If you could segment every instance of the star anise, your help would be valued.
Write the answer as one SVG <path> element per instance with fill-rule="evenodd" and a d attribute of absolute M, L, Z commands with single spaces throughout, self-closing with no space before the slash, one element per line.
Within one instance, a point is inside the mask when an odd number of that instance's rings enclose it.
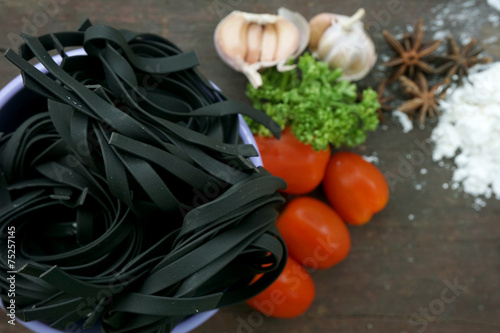
<path fill-rule="evenodd" d="M 388 95 L 387 96 L 384 94 L 388 80 L 382 80 L 378 86 L 377 92 L 378 96 L 377 98 L 380 105 L 380 107 L 377 111 L 380 122 L 383 122 L 384 118 L 383 115 L 383 111 L 389 111 L 393 110 L 393 107 L 386 103 L 394 99 L 394 96 Z"/>
<path fill-rule="evenodd" d="M 386 40 L 393 49 L 397 52 L 397 56 L 382 64 L 387 67 L 396 67 L 393 75 L 389 78 L 389 82 L 393 82 L 403 75 L 407 73 L 409 78 L 413 78 L 416 72 L 422 71 L 426 73 L 434 73 L 433 69 L 424 59 L 434 52 L 442 42 L 442 40 L 433 41 L 432 43 L 423 44 L 423 20 L 420 19 L 415 30 L 415 34 L 411 35 L 405 34 L 402 40 L 400 42 L 386 30 L 382 31 Z"/>
<path fill-rule="evenodd" d="M 436 56 L 432 57 L 432 61 L 441 65 L 435 70 L 438 73 L 447 72 L 445 80 L 447 84 L 451 83 L 454 75 L 458 76 L 457 82 L 462 87 L 464 80 L 468 78 L 469 68 L 477 64 L 485 64 L 490 62 L 493 60 L 488 57 L 480 57 L 479 55 L 483 50 L 482 46 L 477 45 L 477 40 L 473 38 L 465 45 L 460 49 L 453 37 L 449 36 L 447 38 L 447 54 L 443 56 Z"/>
<path fill-rule="evenodd" d="M 420 124 L 424 124 L 426 116 L 433 117 L 439 116 L 439 100 L 444 96 L 445 90 L 438 95 L 437 94 L 438 89 L 441 85 L 441 83 L 435 85 L 429 89 L 427 81 L 422 72 L 417 72 L 415 82 L 403 75 L 399 79 L 405 93 L 412 97 L 412 98 L 399 107 L 399 110 L 408 114 L 411 116 L 415 113 L 419 112 L 419 120 Z"/>

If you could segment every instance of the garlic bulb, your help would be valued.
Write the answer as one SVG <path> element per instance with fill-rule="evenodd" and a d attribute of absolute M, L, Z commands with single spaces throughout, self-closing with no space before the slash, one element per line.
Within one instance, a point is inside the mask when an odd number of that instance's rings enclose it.
<path fill-rule="evenodd" d="M 222 60 L 234 69 L 245 74 L 253 86 L 257 88 L 262 85 L 262 79 L 258 71 L 263 68 L 276 66 L 279 71 L 286 71 L 295 68 L 295 66 L 286 65 L 289 59 L 298 57 L 307 47 L 309 39 L 309 24 L 302 15 L 284 8 L 279 8 L 278 15 L 249 13 L 238 11 L 234 11 L 224 18 L 217 26 L 214 33 L 214 42 L 217 51 Z"/>
<path fill-rule="evenodd" d="M 343 79 L 354 81 L 362 79 L 368 74 L 375 64 L 377 57 L 374 44 L 370 37 L 365 33 L 363 23 L 360 21 L 365 13 L 364 9 L 360 9 L 351 17 L 329 13 L 322 13 L 315 16 L 309 21 L 310 31 L 309 48 L 317 58 L 328 63 L 331 68 L 341 68 L 343 71 Z"/>

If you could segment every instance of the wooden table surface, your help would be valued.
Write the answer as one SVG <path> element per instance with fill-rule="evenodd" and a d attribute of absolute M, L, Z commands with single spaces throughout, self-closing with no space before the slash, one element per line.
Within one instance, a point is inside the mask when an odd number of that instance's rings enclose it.
<path fill-rule="evenodd" d="M 500 200 L 486 199 L 487 206 L 479 210 L 473 208 L 474 198 L 458 190 L 444 189 L 442 184 L 451 181 L 452 168 L 440 167 L 430 156 L 432 145 L 425 142 L 437 122 L 428 120 L 424 129 L 417 128 L 405 135 L 400 124 L 389 115 L 383 125 L 357 151 L 366 155 L 377 155 L 382 172 L 403 175 L 403 179 L 394 186 L 388 206 L 367 225 L 360 227 L 350 227 L 352 238 L 352 250 L 346 261 L 331 269 L 311 272 L 317 288 L 315 301 L 307 313 L 296 319 L 283 320 L 261 317 L 244 304 L 223 309 L 194 332 L 392 332 L 488 333 L 500 331 Z M 472 37 L 485 41 L 486 52 L 496 60 L 500 60 L 499 22 L 495 22 L 500 13 L 487 4 L 486 0 L 454 1 L 343 0 L 329 1 L 253 1 L 231 0 L 187 1 L 162 0 L 134 1 L 129 0 L 97 1 L 52 0 L 48 7 L 48 1 L 28 0 L 0 0 L 0 48 L 6 49 L 16 43 L 16 35 L 22 31 L 37 35 L 54 31 L 74 29 L 87 16 L 92 22 L 164 35 L 185 50 L 197 50 L 201 61 L 200 71 L 217 84 L 230 98 L 245 101 L 245 78 L 225 65 L 216 54 L 212 35 L 217 22 L 234 9 L 255 12 L 274 12 L 282 6 L 301 12 L 308 19 L 320 12 L 351 14 L 361 6 L 368 12 L 364 20 L 379 52 L 378 64 L 391 53 L 382 37 L 384 27 L 397 34 L 414 25 L 419 17 L 423 17 L 426 30 L 425 39 L 438 38 L 450 33 L 460 40 Z M 0 87 L 20 73 L 7 61 L 0 57 Z M 7 316 L 0 314 L 0 333 L 29 332 L 20 326 L 7 325 Z M 378 65 L 364 84 L 373 85 L 386 75 Z M 409 170 L 402 170 L 403 160 L 412 162 Z M 422 318 L 420 322 L 409 320 L 415 312 Z M 449 284 L 458 286 L 452 295 Z"/>

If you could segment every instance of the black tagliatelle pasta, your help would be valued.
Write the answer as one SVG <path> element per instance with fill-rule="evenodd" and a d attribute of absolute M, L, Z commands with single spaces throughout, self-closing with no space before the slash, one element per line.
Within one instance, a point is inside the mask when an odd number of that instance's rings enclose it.
<path fill-rule="evenodd" d="M 279 135 L 279 127 L 263 113 L 245 104 L 229 100 L 203 79 L 195 69 L 199 61 L 193 52 L 184 53 L 165 38 L 100 25 L 94 26 L 87 20 L 78 31 L 53 33 L 39 37 L 24 35 L 19 54 L 9 49 L 5 57 L 22 70 L 25 87 L 37 95 L 37 102 L 15 112 L 26 115 L 22 124 L 0 138 L 0 283 L 2 300 L 7 301 L 7 233 L 14 225 L 16 232 L 16 315 L 25 321 L 40 320 L 58 329 L 72 331 L 79 325 L 90 327 L 101 320 L 103 332 L 166 332 L 190 315 L 240 302 L 257 294 L 272 283 L 282 271 L 286 261 L 286 247 L 275 226 L 276 207 L 283 199 L 276 191 L 286 186 L 283 180 L 254 165 L 249 158 L 258 154 L 253 145 L 243 144 L 238 134 L 238 114 L 246 115 L 262 123 Z M 68 57 L 65 52 L 70 47 L 84 47 L 86 55 Z M 44 75 L 28 61 L 35 58 L 50 72 Z M 50 50 L 56 50 L 64 59 L 59 67 L 51 57 Z M 253 277 L 262 273 L 262 277 L 255 282 Z"/>

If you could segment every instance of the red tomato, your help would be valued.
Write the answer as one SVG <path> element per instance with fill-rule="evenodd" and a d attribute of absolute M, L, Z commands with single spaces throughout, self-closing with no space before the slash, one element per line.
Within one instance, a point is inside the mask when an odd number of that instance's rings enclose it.
<path fill-rule="evenodd" d="M 307 310 L 314 300 L 315 292 L 315 285 L 309 273 L 298 263 L 293 258 L 288 258 L 285 268 L 278 278 L 267 288 L 259 294 L 245 302 L 265 315 L 280 318 L 290 318 L 299 316 Z"/>
<path fill-rule="evenodd" d="M 287 246 L 290 256 L 305 266 L 315 269 L 323 269 L 331 267 L 345 259 L 350 250 L 351 241 L 349 232 L 344 222 L 336 212 L 327 204 L 319 200 L 309 197 L 299 197 L 289 202 L 277 220 L 277 226 Z"/>
<path fill-rule="evenodd" d="M 372 215 L 382 210 L 386 205 L 389 199 L 389 189 L 386 179 L 377 167 L 363 159 L 360 155 L 349 152 L 340 152 L 333 154 L 328 164 L 323 184 L 324 190 L 329 202 L 332 206 L 346 222 L 356 225 L 361 225 L 367 223 L 372 217 Z"/>
<path fill-rule="evenodd" d="M 288 126 L 282 133 L 279 140 L 273 137 L 261 137 L 256 135 L 255 139 L 262 158 L 264 167 L 273 175 L 284 179 L 287 183 L 287 189 L 282 191 L 285 193 L 294 194 L 305 194 L 310 192 L 316 188 L 321 182 L 324 176 L 327 164 L 331 154 L 330 147 L 326 150 L 316 151 L 310 146 L 300 142 L 293 134 Z"/>

